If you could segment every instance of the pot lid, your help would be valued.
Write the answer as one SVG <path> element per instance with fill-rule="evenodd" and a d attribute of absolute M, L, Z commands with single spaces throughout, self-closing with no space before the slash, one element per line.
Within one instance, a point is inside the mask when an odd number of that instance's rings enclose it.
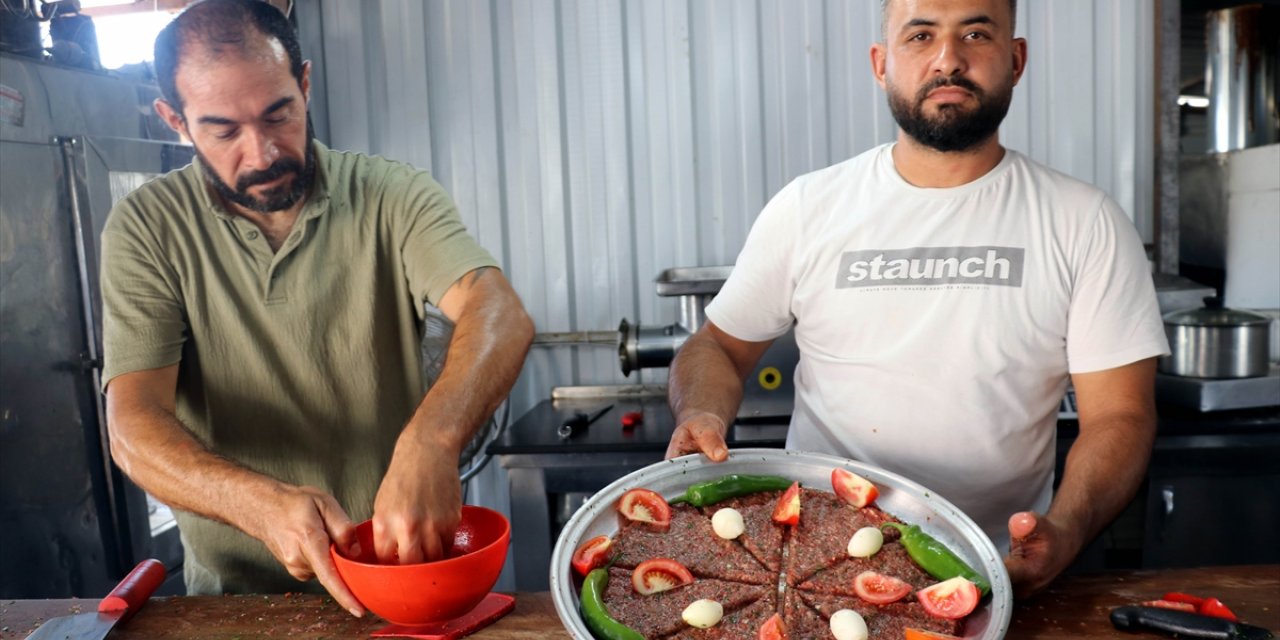
<path fill-rule="evenodd" d="M 1270 324 L 1269 317 L 1245 311 L 1224 308 L 1220 297 L 1204 297 L 1204 308 L 1173 312 L 1164 316 L 1165 324 L 1192 326 L 1227 327 L 1238 327 Z"/>

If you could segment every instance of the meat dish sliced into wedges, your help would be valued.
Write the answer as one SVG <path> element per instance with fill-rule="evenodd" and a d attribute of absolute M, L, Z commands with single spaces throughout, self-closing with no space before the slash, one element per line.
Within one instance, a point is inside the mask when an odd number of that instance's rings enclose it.
<path fill-rule="evenodd" d="M 648 638 L 662 638 L 685 630 L 687 626 L 681 614 L 688 605 L 699 599 L 709 599 L 720 603 L 726 611 L 734 611 L 776 593 L 774 585 L 753 585 L 737 582 L 705 578 L 665 591 L 648 595 L 637 593 L 632 586 L 630 569 L 615 567 L 609 569 L 609 581 L 602 600 L 611 617 Z"/>
<path fill-rule="evenodd" d="M 714 533 L 710 519 L 697 508 L 687 505 L 672 505 L 669 529 L 656 531 L 651 525 L 624 520 L 614 539 L 616 554 L 615 566 L 629 569 L 652 558 L 667 558 L 677 561 L 698 577 L 713 578 L 757 584 L 775 584 L 776 572 L 771 572 L 738 542 L 721 538 Z"/>
<path fill-rule="evenodd" d="M 903 638 L 906 628 L 914 628 L 952 635 L 959 635 L 962 629 L 963 622 L 930 616 L 918 602 L 913 600 L 883 605 L 874 605 L 866 602 L 855 596 L 846 596 L 797 591 L 802 601 L 827 618 L 841 609 L 851 609 L 861 614 L 868 626 L 870 639 L 883 638 L 892 638 L 896 640 Z"/>
<path fill-rule="evenodd" d="M 744 532 L 736 540 L 774 575 L 781 570 L 782 552 L 786 527 L 772 521 L 772 513 L 782 492 L 778 491 L 766 491 L 732 498 L 701 508 L 705 515 L 710 518 L 720 509 L 733 508 L 742 515 L 745 527 Z"/>
<path fill-rule="evenodd" d="M 854 586 L 855 580 L 862 572 L 871 571 L 896 578 L 910 585 L 913 593 L 938 582 L 914 562 L 900 543 L 892 541 L 885 543 L 877 553 L 868 558 L 859 558 L 847 556 L 833 565 L 818 571 L 797 586 L 799 590 L 812 592 L 827 593 L 850 596 L 857 596 Z"/>
<path fill-rule="evenodd" d="M 808 605 L 794 589 L 786 587 L 782 596 L 782 614 L 788 638 L 807 639 L 831 638 L 829 622 L 819 613 Z"/>
<path fill-rule="evenodd" d="M 864 527 L 878 527 L 886 522 L 898 522 L 892 517 L 875 507 L 854 508 L 829 492 L 806 489 L 801 490 L 801 508 L 799 522 L 792 530 L 787 540 L 785 567 L 787 585 L 799 585 L 817 572 L 834 566 L 848 557 L 848 543 L 857 530 Z"/>
<path fill-rule="evenodd" d="M 727 609 L 721 621 L 714 626 L 704 629 L 689 627 L 669 637 L 681 640 L 732 640 L 757 638 L 761 626 L 777 612 L 777 594 L 774 590 L 756 601 L 732 611 Z"/>

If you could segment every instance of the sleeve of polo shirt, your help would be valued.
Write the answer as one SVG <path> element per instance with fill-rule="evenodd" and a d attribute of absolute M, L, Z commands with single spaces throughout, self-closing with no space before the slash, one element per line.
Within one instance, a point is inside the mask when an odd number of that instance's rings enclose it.
<path fill-rule="evenodd" d="M 795 321 L 790 307 L 795 285 L 793 266 L 799 258 L 797 254 L 799 202 L 799 185 L 794 180 L 770 200 L 755 221 L 728 279 L 706 309 L 707 317 L 725 332 L 741 340 L 759 342 L 774 339 L 786 333 Z"/>
<path fill-rule="evenodd" d="M 427 172 L 415 171 L 409 174 L 404 194 L 404 207 L 400 221 L 402 237 L 400 252 L 412 294 L 416 300 L 437 305 L 450 286 L 467 273 L 477 268 L 497 266 L 496 260 L 467 232 L 452 199 Z"/>
<path fill-rule="evenodd" d="M 1081 373 L 1111 369 L 1144 359 L 1169 353 L 1150 269 L 1142 243 L 1133 225 L 1114 201 L 1104 196 L 1084 242 L 1077 254 L 1067 330 L 1067 351 L 1070 373 Z"/>
<path fill-rule="evenodd" d="M 187 328 L 177 275 L 163 257 L 154 238 L 126 199 L 112 213 L 103 232 L 100 277 L 103 313 L 104 370 L 102 384 L 104 390 L 114 377 L 127 373 L 170 366 L 180 361 Z"/>

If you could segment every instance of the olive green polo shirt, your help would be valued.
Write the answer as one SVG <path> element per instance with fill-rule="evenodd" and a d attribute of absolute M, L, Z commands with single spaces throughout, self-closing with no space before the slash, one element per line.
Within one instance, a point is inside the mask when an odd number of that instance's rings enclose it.
<path fill-rule="evenodd" d="M 382 158 L 332 151 L 315 142 L 316 181 L 291 234 L 276 253 L 256 226 L 224 208 L 203 179 L 200 161 L 145 184 L 116 204 L 102 234 L 104 385 L 120 374 L 178 364 L 177 416 L 211 451 L 287 483 L 315 486 L 333 494 L 355 522 L 370 518 L 376 491 L 388 465 L 395 440 L 425 391 L 421 369 L 420 336 L 424 301 L 436 304 L 451 285 L 470 270 L 495 264 L 493 258 L 468 235 L 449 196 L 427 173 Z M 228 526 L 181 511 L 177 515 L 186 554 L 185 572 L 189 593 L 295 592 L 302 586 L 279 565 L 260 542 Z"/>

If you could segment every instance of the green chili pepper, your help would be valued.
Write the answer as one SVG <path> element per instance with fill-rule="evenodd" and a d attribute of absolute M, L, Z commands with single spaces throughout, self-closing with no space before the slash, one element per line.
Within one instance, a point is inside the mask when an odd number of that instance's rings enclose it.
<path fill-rule="evenodd" d="M 596 568 L 589 572 L 583 582 L 580 601 L 581 612 L 587 627 L 598 640 L 645 640 L 643 635 L 612 618 L 605 608 L 603 601 L 603 594 L 607 586 L 609 575 L 607 568 Z"/>
<path fill-rule="evenodd" d="M 671 501 L 671 503 L 685 502 L 698 507 L 710 505 L 730 498 L 764 491 L 785 490 L 791 486 L 792 480 L 778 476 L 759 475 L 729 474 L 713 480 L 696 483 L 689 486 L 683 495 Z"/>
<path fill-rule="evenodd" d="M 959 576 L 974 583 L 985 597 L 990 591 L 990 585 L 987 580 L 942 543 L 921 530 L 918 525 L 907 526 L 896 523 L 885 523 L 882 527 L 893 527 L 902 534 L 900 541 L 910 557 L 923 569 L 938 580 L 945 580 Z"/>

